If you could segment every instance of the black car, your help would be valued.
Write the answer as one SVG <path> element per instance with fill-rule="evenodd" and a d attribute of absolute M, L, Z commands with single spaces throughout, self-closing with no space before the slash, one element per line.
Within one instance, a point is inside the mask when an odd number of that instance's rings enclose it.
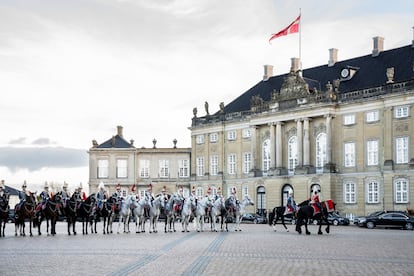
<path fill-rule="evenodd" d="M 256 224 L 265 224 L 267 223 L 267 219 L 264 217 L 257 214 L 247 213 L 245 213 L 242 218 L 242 222 L 248 222 Z"/>
<path fill-rule="evenodd" d="M 328 220 L 331 226 L 332 225 L 336 225 L 334 226 L 341 225 L 348 225 L 350 224 L 350 220 L 347 218 L 340 215 L 338 215 L 340 214 L 335 212 L 333 213 L 329 213 L 328 216 Z M 312 220 L 313 224 L 317 224 L 319 222 L 316 220 Z M 323 220 L 323 224 L 327 224 L 324 222 Z"/>
<path fill-rule="evenodd" d="M 388 213 L 383 213 L 372 216 L 367 216 L 364 220 L 360 220 L 359 225 L 367 228 L 372 229 L 376 227 L 393 228 L 400 228 L 409 230 L 413 230 L 414 226 L 414 218 L 407 215 L 401 212 L 386 212 Z"/>
<path fill-rule="evenodd" d="M 355 224 L 361 227 L 365 227 L 366 226 L 365 223 L 367 217 L 379 216 L 379 215 L 387 213 L 399 213 L 407 215 L 408 214 L 404 211 L 392 211 L 382 210 L 380 211 L 376 211 L 367 215 L 367 216 L 358 217 L 354 219 L 354 224 Z"/>

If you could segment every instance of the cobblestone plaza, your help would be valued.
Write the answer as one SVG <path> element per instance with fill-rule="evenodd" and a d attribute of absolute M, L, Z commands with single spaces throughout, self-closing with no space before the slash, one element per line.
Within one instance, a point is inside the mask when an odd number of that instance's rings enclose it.
<path fill-rule="evenodd" d="M 57 226 L 57 236 L 46 236 L 44 228 L 42 237 L 37 235 L 37 228 L 33 237 L 14 237 L 14 224 L 6 224 L 6 237 L 0 240 L 1 256 L 0 275 L 178 275 L 397 275 L 414 275 L 414 231 L 382 229 L 370 230 L 353 226 L 343 226 L 331 227 L 331 234 L 317 235 L 316 226 L 310 226 L 311 236 L 299 235 L 294 231 L 294 226 L 289 224 L 290 232 L 284 232 L 281 225 L 277 225 L 278 232 L 266 225 L 242 224 L 243 232 L 197 232 L 193 230 L 189 233 L 181 233 L 181 226 L 177 225 L 177 233 L 135 233 L 102 235 L 102 225 L 98 224 L 99 234 L 67 236 L 65 223 L 61 222 Z M 77 231 L 81 233 L 81 225 L 77 224 Z"/>

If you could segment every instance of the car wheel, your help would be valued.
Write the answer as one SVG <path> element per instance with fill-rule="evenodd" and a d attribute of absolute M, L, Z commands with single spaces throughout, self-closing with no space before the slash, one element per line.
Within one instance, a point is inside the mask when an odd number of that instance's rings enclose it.
<path fill-rule="evenodd" d="M 259 223 L 258 222 L 256 218 L 253 222 L 255 224 Z"/>
<path fill-rule="evenodd" d="M 335 219 L 336 220 L 332 220 L 334 221 L 332 222 L 334 226 L 337 226 L 339 223 L 339 221 Z"/>
<path fill-rule="evenodd" d="M 317 220 L 313 220 L 312 224 L 313 223 L 315 225 L 319 224 L 318 223 L 318 221 Z"/>
<path fill-rule="evenodd" d="M 405 225 L 405 229 L 409 230 L 413 230 L 413 224 L 412 223 L 408 223 Z"/>
<path fill-rule="evenodd" d="M 366 226 L 367 226 L 368 229 L 373 229 L 375 226 L 376 225 L 372 222 L 367 222 Z"/>

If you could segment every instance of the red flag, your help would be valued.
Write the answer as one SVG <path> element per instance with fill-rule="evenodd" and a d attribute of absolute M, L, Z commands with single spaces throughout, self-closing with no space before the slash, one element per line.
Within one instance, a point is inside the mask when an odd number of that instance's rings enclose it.
<path fill-rule="evenodd" d="M 269 40 L 269 43 L 274 39 L 278 37 L 283 36 L 294 33 L 297 33 L 299 30 L 300 19 L 301 15 L 299 15 L 291 24 L 277 33 L 273 34 L 272 35 Z"/>

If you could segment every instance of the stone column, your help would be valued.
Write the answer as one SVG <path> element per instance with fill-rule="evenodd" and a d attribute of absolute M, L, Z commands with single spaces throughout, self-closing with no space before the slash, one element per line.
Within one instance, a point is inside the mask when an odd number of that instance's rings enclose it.
<path fill-rule="evenodd" d="M 303 138 L 302 127 L 302 123 L 301 119 L 298 119 L 296 120 L 297 124 L 297 152 L 298 162 L 297 167 L 302 167 L 303 165 Z"/>
<path fill-rule="evenodd" d="M 309 166 L 310 164 L 310 149 L 309 130 L 309 118 L 305 118 L 304 120 L 303 127 L 303 165 L 305 166 Z"/>
<path fill-rule="evenodd" d="M 256 126 L 252 126 L 251 129 L 252 129 L 251 140 L 251 147 L 252 159 L 253 171 L 257 172 L 255 171 L 258 169 L 257 162 L 257 141 L 257 128 Z"/>
<path fill-rule="evenodd" d="M 270 147 L 271 161 L 270 168 L 273 170 L 275 167 L 275 161 L 276 153 L 275 148 L 276 144 L 275 137 L 275 125 L 276 124 L 272 123 L 270 125 Z"/>
<path fill-rule="evenodd" d="M 282 127 L 282 122 L 277 122 L 276 125 L 276 168 L 280 168 L 283 166 L 282 161 L 282 132 L 281 125 Z"/>
<path fill-rule="evenodd" d="M 331 127 L 332 115 L 329 114 L 325 116 L 326 118 L 326 163 L 329 164 L 331 163 L 332 157 L 332 145 L 331 147 L 332 134 Z"/>

